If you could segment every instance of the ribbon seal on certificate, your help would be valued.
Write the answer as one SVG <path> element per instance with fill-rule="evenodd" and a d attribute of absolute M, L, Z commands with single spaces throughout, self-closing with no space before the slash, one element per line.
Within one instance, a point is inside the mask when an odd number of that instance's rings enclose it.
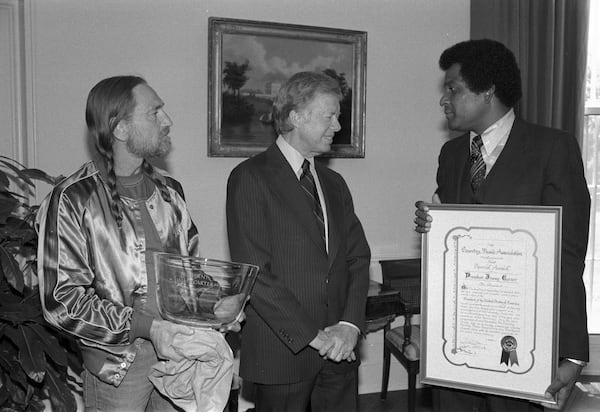
<path fill-rule="evenodd" d="M 518 365 L 518 360 L 516 352 L 517 344 L 516 338 L 512 336 L 504 336 L 501 340 L 502 353 L 501 358 L 501 364 L 503 363 L 508 366 L 510 361 L 510 365 L 514 364 Z"/>

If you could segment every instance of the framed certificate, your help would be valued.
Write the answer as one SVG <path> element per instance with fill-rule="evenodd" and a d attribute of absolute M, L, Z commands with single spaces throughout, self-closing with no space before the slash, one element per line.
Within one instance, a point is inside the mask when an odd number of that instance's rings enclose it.
<path fill-rule="evenodd" d="M 422 383 L 546 402 L 545 390 L 555 377 L 558 360 L 558 340 L 561 240 L 561 207 L 531 206 L 508 206 L 431 204 L 429 212 L 433 219 L 430 231 L 424 235 L 422 253 L 423 276 L 422 299 L 422 347 L 420 371 Z"/>

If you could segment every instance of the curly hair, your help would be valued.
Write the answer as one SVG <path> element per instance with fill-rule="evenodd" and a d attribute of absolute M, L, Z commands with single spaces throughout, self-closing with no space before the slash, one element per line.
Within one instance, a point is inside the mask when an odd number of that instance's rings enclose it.
<path fill-rule="evenodd" d="M 478 93 L 484 92 L 494 86 L 496 96 L 506 107 L 512 107 L 518 102 L 522 95 L 520 71 L 513 53 L 502 43 L 488 39 L 471 40 L 458 43 L 445 50 L 441 55 L 439 61 L 440 68 L 445 71 L 455 64 L 460 64 L 460 73 L 471 91 Z"/>
<path fill-rule="evenodd" d="M 332 77 L 323 73 L 315 72 L 300 72 L 295 74 L 283 84 L 274 100 L 272 109 L 276 132 L 279 134 L 284 134 L 292 131 L 294 127 L 289 121 L 289 114 L 294 110 L 300 110 L 310 103 L 317 93 L 334 95 L 341 100 L 342 96 L 338 81 Z"/>

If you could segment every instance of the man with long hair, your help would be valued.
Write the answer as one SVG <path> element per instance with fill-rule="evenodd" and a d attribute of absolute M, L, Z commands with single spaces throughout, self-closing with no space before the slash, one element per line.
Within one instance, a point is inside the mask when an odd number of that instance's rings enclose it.
<path fill-rule="evenodd" d="M 156 298 L 156 280 L 153 252 L 166 252 L 197 256 L 198 234 L 186 205 L 181 185 L 176 180 L 153 167 L 147 159 L 167 155 L 171 146 L 169 134 L 172 123 L 159 96 L 142 78 L 134 76 L 118 76 L 105 79 L 96 84 L 89 93 L 86 109 L 86 122 L 101 159 L 97 162 L 88 162 L 54 188 L 40 209 L 39 278 L 44 315 L 50 324 L 76 338 L 82 353 L 84 365 L 84 399 L 87 410 L 144 411 L 176 410 L 174 406 L 155 389 L 148 378 L 153 366 L 160 360 L 182 361 L 182 355 L 173 345 L 177 338 L 202 339 L 203 332 L 161 319 Z"/>

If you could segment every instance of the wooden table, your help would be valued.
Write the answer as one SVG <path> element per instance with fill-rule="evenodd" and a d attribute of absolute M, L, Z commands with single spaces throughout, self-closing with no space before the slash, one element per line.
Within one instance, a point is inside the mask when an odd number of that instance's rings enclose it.
<path fill-rule="evenodd" d="M 403 313 L 403 304 L 401 300 L 399 291 L 375 281 L 371 280 L 369 286 L 366 308 L 367 331 L 370 332 L 383 328 L 387 323 L 395 318 L 398 314 Z"/>

